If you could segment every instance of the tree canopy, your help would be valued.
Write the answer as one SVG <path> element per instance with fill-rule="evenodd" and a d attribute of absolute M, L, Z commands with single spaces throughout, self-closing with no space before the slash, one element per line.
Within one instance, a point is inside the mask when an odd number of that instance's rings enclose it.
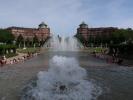
<path fill-rule="evenodd" d="M 7 43 L 12 43 L 13 42 L 15 38 L 13 34 L 11 34 L 11 32 L 7 30 L 3 29 L 0 29 L 0 42 Z"/>
<path fill-rule="evenodd" d="M 90 36 L 92 35 L 88 36 L 87 40 L 81 35 L 83 34 L 77 34 L 76 37 L 83 43 L 92 44 L 93 43 L 95 45 L 100 45 L 102 43 L 104 45 L 112 43 L 115 44 L 120 44 L 126 41 L 128 42 L 129 41 L 133 41 L 133 30 L 130 28 L 126 29 L 118 29 L 113 32 L 109 35 L 104 34 L 98 35 L 98 34 L 95 36 Z"/>
<path fill-rule="evenodd" d="M 16 44 L 22 44 L 24 41 L 24 39 L 22 35 L 20 34 L 17 38 L 16 42 L 18 43 Z"/>
<path fill-rule="evenodd" d="M 33 38 L 33 43 L 37 44 L 38 43 L 39 43 L 38 37 L 35 35 Z"/>

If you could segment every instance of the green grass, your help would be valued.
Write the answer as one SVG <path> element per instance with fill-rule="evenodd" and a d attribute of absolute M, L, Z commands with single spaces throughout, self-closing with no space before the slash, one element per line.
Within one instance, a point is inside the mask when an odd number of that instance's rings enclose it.
<path fill-rule="evenodd" d="M 98 53 L 100 53 L 102 51 L 106 50 L 106 48 L 98 47 L 88 47 L 90 48 L 86 48 L 85 50 L 91 53 L 95 51 Z"/>
<path fill-rule="evenodd" d="M 28 48 L 24 49 L 17 49 L 17 52 L 20 53 L 29 53 L 27 52 L 32 53 L 39 52 L 39 49 L 41 48 Z"/>

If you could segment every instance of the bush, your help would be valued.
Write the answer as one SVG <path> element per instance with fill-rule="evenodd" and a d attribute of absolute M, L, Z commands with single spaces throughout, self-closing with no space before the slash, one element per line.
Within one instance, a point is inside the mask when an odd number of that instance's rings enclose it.
<path fill-rule="evenodd" d="M 109 53 L 110 55 L 114 54 L 118 54 L 119 57 L 128 58 L 129 58 L 133 57 L 133 51 L 132 53 L 133 49 L 133 43 L 128 43 L 126 44 L 113 44 L 109 46 L 109 51 L 110 49 Z"/>
<path fill-rule="evenodd" d="M 0 29 L 0 42 L 10 44 L 14 41 L 15 38 L 13 34 L 7 30 L 3 29 Z"/>
<path fill-rule="evenodd" d="M 7 50 L 10 54 L 12 49 L 14 54 L 15 52 L 16 54 L 16 46 L 14 45 L 0 45 L 0 55 L 6 54 L 6 52 Z"/>

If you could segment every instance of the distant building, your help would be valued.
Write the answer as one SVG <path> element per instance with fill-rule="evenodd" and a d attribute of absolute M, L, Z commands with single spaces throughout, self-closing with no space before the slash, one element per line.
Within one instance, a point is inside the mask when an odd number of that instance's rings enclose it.
<path fill-rule="evenodd" d="M 6 29 L 9 30 L 15 37 L 17 40 L 17 37 L 21 34 L 24 38 L 25 39 L 29 38 L 27 39 L 32 40 L 35 35 L 37 36 L 40 41 L 43 40 L 44 40 L 48 37 L 50 36 L 50 29 L 47 25 L 47 23 L 46 25 L 43 21 L 41 24 L 39 24 L 38 28 L 30 28 L 16 27 L 10 27 Z"/>
<path fill-rule="evenodd" d="M 107 27 L 93 28 L 89 28 L 87 24 L 84 22 L 82 22 L 79 26 L 79 28 L 77 28 L 77 34 L 81 34 L 87 41 L 88 37 L 93 36 L 91 37 L 96 37 L 97 35 L 102 36 L 110 36 L 112 33 L 113 32 L 116 30 L 117 30 L 117 28 L 111 27 Z"/>

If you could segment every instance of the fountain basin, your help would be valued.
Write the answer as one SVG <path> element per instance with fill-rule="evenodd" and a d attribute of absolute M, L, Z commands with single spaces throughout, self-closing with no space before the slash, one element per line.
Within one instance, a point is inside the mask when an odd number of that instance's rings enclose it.
<path fill-rule="evenodd" d="M 102 92 L 101 88 L 90 81 L 85 79 L 87 75 L 86 70 L 80 67 L 77 60 L 74 58 L 58 56 L 54 56 L 50 61 L 49 66 L 50 66 L 48 71 L 43 71 L 39 72 L 37 76 L 38 78 L 33 85 L 29 85 L 29 88 L 25 89 L 26 90 L 24 94 L 22 96 L 22 100 L 93 100 L 91 99 L 96 100 L 97 98 Z M 73 63 L 70 63 L 71 62 Z"/>

